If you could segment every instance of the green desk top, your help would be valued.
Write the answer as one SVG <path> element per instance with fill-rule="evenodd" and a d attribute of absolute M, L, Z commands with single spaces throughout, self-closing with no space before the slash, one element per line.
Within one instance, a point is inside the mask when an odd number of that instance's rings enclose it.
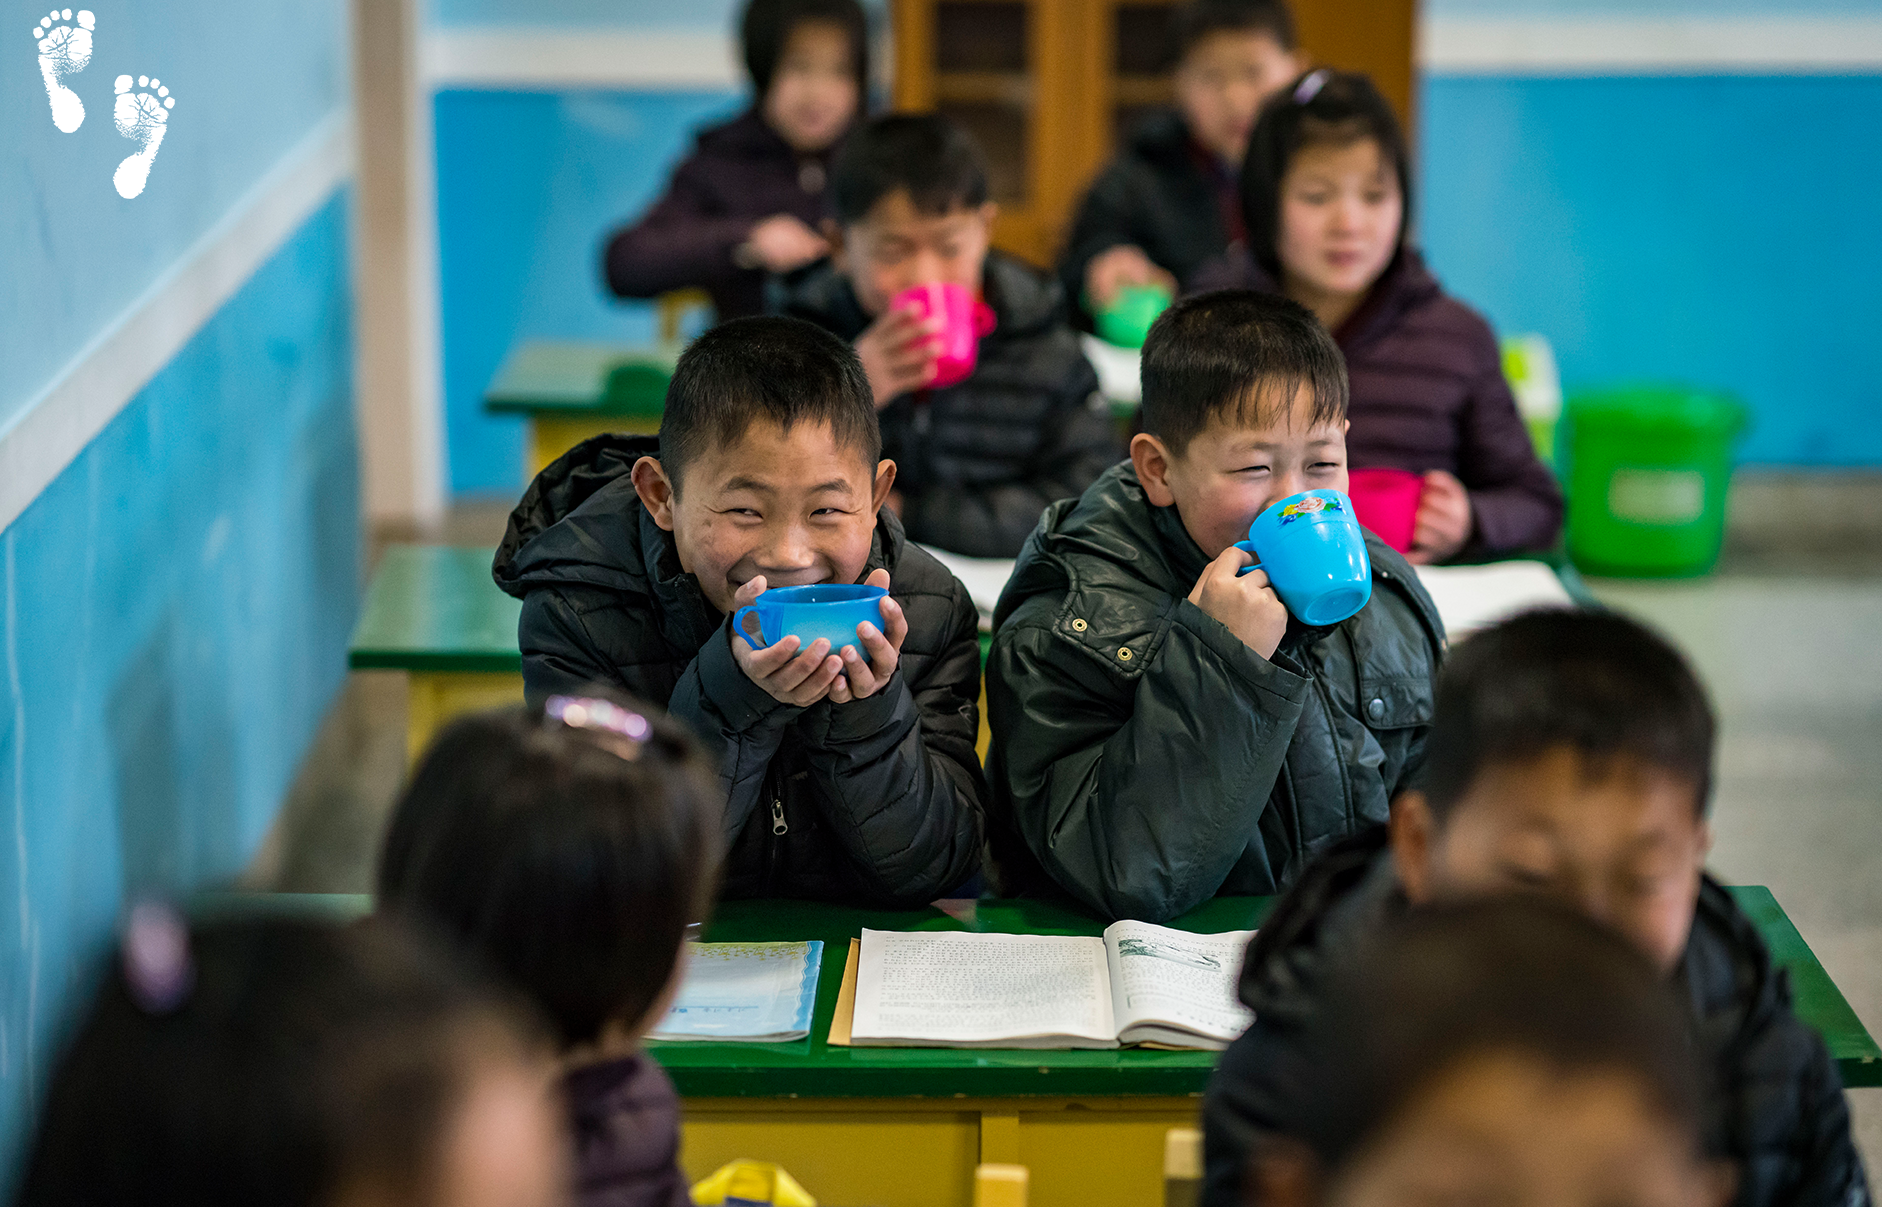
<path fill-rule="evenodd" d="M 666 389 L 680 350 L 680 345 L 629 346 L 528 340 L 514 347 L 485 392 L 485 409 L 490 412 L 538 415 L 596 415 L 656 418 L 662 413 Z"/>
<path fill-rule="evenodd" d="M 823 940 L 825 947 L 810 1038 L 783 1044 L 657 1043 L 648 1045 L 686 1097 L 1003 1097 L 1022 1095 L 1077 1097 L 1178 1096 L 1203 1092 L 1217 1054 L 1150 1050 L 1059 1051 L 844 1048 L 826 1044 L 849 943 L 864 928 L 905 930 L 976 930 L 1009 933 L 1098 935 L 1099 921 L 1055 905 L 1024 900 L 949 902 L 951 910 L 871 911 L 805 902 L 772 900 L 721 902 L 705 933 L 707 941 Z M 1824 1036 L 1847 1087 L 1882 1086 L 1882 1052 L 1771 894 L 1762 886 L 1735 886 L 1729 890 L 1760 931 L 1776 963 L 1789 971 L 1797 1014 Z M 367 896 L 290 894 L 205 894 L 197 905 L 212 909 L 246 908 L 329 917 L 357 917 L 371 910 Z M 1171 924 L 1202 934 L 1253 927 L 1267 913 L 1271 898 L 1217 898 Z"/>
<path fill-rule="evenodd" d="M 353 669 L 392 669 L 424 672 L 521 673 L 521 657 L 516 640 L 521 603 L 502 592 L 491 578 L 492 550 L 476 547 L 394 545 L 387 548 L 369 586 L 363 611 L 350 642 L 348 664 Z"/>

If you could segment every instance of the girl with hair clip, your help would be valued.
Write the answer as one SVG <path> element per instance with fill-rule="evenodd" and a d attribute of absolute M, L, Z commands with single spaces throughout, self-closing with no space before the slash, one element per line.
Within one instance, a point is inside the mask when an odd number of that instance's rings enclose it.
<path fill-rule="evenodd" d="M 754 90 L 752 105 L 738 117 L 698 133 L 695 151 L 676 168 L 665 193 L 640 218 L 611 235 L 603 257 L 607 284 L 618 297 L 649 298 L 669 290 L 697 287 L 711 294 L 718 322 L 763 312 L 765 274 L 785 274 L 822 259 L 830 250 L 820 228 L 827 215 L 827 184 L 834 151 L 866 104 L 868 80 L 868 23 L 858 0 L 748 0 L 740 26 L 744 59 Z"/>
<path fill-rule="evenodd" d="M 451 962 L 380 919 L 353 926 L 275 916 L 188 921 L 166 905 L 145 902 L 130 909 L 116 955 L 55 1068 L 15 1207 L 544 1207 L 566 1203 L 569 1159 L 546 1049 L 510 1006 Z"/>
<path fill-rule="evenodd" d="M 1408 559 L 1418 563 L 1479 559 L 1550 547 L 1559 535 L 1564 503 L 1555 477 L 1537 456 L 1503 375 L 1497 338 L 1483 317 L 1445 293 L 1408 238 L 1413 198 L 1406 144 L 1391 106 L 1364 75 L 1317 68 L 1269 101 L 1256 125 L 1242 169 L 1242 202 L 1247 244 L 1204 266 L 1187 282 L 1190 292 L 1226 288 L 1252 288 L 1281 293 L 1310 308 L 1333 335 L 1347 361 L 1351 392 L 1347 445 L 1351 468 L 1391 468 L 1423 475 Z"/>

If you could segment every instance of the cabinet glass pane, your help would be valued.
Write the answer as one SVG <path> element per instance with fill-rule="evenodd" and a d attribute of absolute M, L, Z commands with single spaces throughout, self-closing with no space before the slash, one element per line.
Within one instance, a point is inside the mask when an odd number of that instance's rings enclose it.
<path fill-rule="evenodd" d="M 1029 118 L 1026 109 L 1011 104 L 943 101 L 938 107 L 941 112 L 967 129 L 977 141 L 987 160 L 991 198 L 1005 205 L 1024 204 L 1028 193 L 1027 140 Z"/>
<path fill-rule="evenodd" d="M 1115 70 L 1118 75 L 1135 76 L 1153 76 L 1167 74 L 1174 67 L 1170 35 L 1171 5 L 1160 3 L 1119 4 L 1115 9 Z"/>
<path fill-rule="evenodd" d="M 940 72 L 1025 72 L 1028 65 L 1028 14 L 1026 2 L 973 2 L 969 0 L 943 0 L 935 5 L 936 69 Z"/>

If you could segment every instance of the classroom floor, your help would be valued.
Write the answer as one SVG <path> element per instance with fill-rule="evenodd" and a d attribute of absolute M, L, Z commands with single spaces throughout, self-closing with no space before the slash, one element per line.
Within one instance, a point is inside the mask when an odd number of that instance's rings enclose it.
<path fill-rule="evenodd" d="M 1712 689 L 1722 718 L 1712 868 L 1725 880 L 1769 886 L 1872 1033 L 1882 1036 L 1882 718 L 1882 477 L 1827 494 L 1806 483 L 1742 475 L 1735 491 L 1732 532 L 1717 574 L 1687 582 L 1592 581 L 1600 599 L 1662 627 L 1689 652 Z M 367 892 L 379 833 L 403 772 L 404 688 L 396 673 L 355 673 L 315 741 L 274 833 L 247 877 L 252 885 L 288 891 Z M 1851 1092 L 1859 1142 L 1872 1170 L 1882 1172 L 1882 1088 Z M 502 532 L 504 509 L 483 507 L 455 511 L 445 540 L 494 546 Z"/>

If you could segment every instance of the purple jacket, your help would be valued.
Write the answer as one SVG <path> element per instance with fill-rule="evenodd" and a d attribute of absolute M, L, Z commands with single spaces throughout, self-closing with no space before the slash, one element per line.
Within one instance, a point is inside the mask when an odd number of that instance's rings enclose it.
<path fill-rule="evenodd" d="M 608 287 L 619 297 L 648 298 L 675 288 L 700 287 L 711 293 L 719 321 L 763 312 L 764 271 L 736 266 L 731 255 L 757 221 L 781 213 L 790 213 L 816 229 L 827 214 L 827 179 L 831 153 L 800 156 L 751 109 L 731 121 L 698 133 L 694 152 L 676 168 L 664 195 L 635 222 L 618 230 L 609 238 L 604 257 Z"/>
<path fill-rule="evenodd" d="M 1488 323 L 1472 309 L 1445 294 L 1416 251 L 1406 248 L 1374 286 L 1367 298 L 1334 335 L 1346 359 L 1351 387 L 1348 457 L 1352 467 L 1394 467 L 1420 473 L 1444 469 L 1464 482 L 1472 503 L 1475 529 L 1460 558 L 1481 557 L 1549 547 L 1557 540 L 1563 517 L 1563 497 L 1553 473 L 1538 458 L 1502 372 L 1498 342 Z M 1249 288 L 1278 293 L 1278 287 L 1245 250 L 1236 249 L 1202 267 L 1188 283 L 1190 292 L 1222 288 Z"/>
<path fill-rule="evenodd" d="M 642 1052 L 630 1056 L 576 1068 L 563 1078 L 575 1145 L 577 1184 L 575 1207 L 690 1207 L 687 1181 L 678 1166 L 680 1104 L 673 1085 L 658 1064 Z"/>

